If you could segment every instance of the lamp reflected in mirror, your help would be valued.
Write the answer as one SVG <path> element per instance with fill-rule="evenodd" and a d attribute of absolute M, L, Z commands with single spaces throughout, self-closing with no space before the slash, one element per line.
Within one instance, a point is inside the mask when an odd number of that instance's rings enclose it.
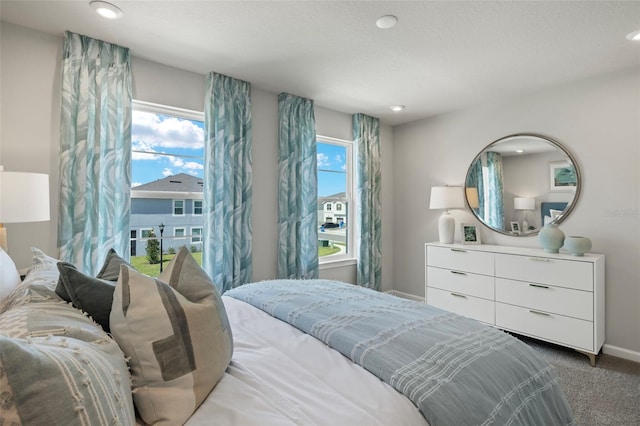
<path fill-rule="evenodd" d="M 522 224 L 521 231 L 526 233 L 536 228 L 532 226 L 530 230 L 530 227 L 527 215 L 527 211 L 531 211 L 535 210 L 535 198 L 515 197 L 514 200 L 514 210 L 521 212 Z"/>

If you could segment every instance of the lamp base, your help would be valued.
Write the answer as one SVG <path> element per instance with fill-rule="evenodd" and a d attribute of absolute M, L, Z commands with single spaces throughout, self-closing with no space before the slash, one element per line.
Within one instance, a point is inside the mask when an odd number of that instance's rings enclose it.
<path fill-rule="evenodd" d="M 453 216 L 446 210 L 440 217 L 438 222 L 439 228 L 439 242 L 445 244 L 452 244 L 454 240 L 455 226 L 455 220 Z"/>

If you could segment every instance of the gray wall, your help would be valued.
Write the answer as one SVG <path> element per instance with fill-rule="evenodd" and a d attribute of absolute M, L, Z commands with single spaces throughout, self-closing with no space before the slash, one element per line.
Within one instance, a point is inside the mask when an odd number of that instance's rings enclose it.
<path fill-rule="evenodd" d="M 575 156 L 583 175 L 583 191 L 573 213 L 560 227 L 568 235 L 583 235 L 592 238 L 593 251 L 606 254 L 606 349 L 611 353 L 631 355 L 640 361 L 640 80 L 639 69 L 630 72 L 569 84 L 540 92 L 404 125 L 394 127 L 394 174 L 395 217 L 394 238 L 395 260 L 394 289 L 424 297 L 424 243 L 437 240 L 437 221 L 441 212 L 428 210 L 428 198 L 431 187 L 437 185 L 463 185 L 469 162 L 491 141 L 513 133 L 530 132 L 544 134 L 563 144 Z M 483 243 L 538 247 L 536 237 L 514 237 L 501 235 L 480 227 Z M 457 223 L 475 220 L 469 211 L 453 210 Z"/>
<path fill-rule="evenodd" d="M 39 247 L 53 256 L 57 256 L 58 182 L 58 157 L 60 102 L 60 64 L 63 39 L 2 22 L 0 30 L 1 64 L 1 129 L 0 162 L 7 170 L 49 173 L 51 181 L 51 221 L 47 223 L 7 225 L 10 253 L 19 267 L 29 266 L 30 260 L 29 246 Z M 277 144 L 278 130 L 277 95 L 252 86 L 253 164 L 253 254 L 254 280 L 275 278 L 277 269 Z M 134 93 L 134 99 L 201 111 L 204 104 L 205 76 L 170 67 L 133 57 L 132 62 Z M 389 126 L 381 125 L 381 136 L 383 159 L 383 216 L 385 223 L 392 223 L 393 210 L 392 203 L 393 131 Z M 334 111 L 316 106 L 317 132 L 321 135 L 351 140 L 351 114 L 358 111 L 346 113 Z M 392 228 L 388 224 L 383 230 L 383 290 L 392 289 L 393 258 Z M 320 276 L 356 282 L 355 264 L 322 270 Z"/>

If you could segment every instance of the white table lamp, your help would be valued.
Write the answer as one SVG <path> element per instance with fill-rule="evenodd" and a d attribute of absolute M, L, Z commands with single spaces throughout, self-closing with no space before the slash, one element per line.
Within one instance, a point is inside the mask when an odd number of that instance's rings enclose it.
<path fill-rule="evenodd" d="M 0 246 L 7 252 L 7 238 L 6 229 L 1 224 L 8 223 L 18 223 L 46 221 L 50 220 L 49 188 L 49 178 L 48 174 L 18 172 L 5 172 L 0 165 Z"/>
<path fill-rule="evenodd" d="M 514 200 L 514 209 L 523 211 L 522 231 L 527 233 L 528 228 L 528 224 L 526 212 L 528 210 L 535 210 L 535 198 L 515 197 Z"/>
<path fill-rule="evenodd" d="M 453 243 L 455 230 L 455 219 L 447 210 L 454 208 L 464 208 L 463 187 L 447 186 L 443 187 L 432 187 L 430 198 L 430 209 L 443 209 L 445 210 L 439 219 L 438 225 L 439 227 L 439 242 L 449 244 Z"/>

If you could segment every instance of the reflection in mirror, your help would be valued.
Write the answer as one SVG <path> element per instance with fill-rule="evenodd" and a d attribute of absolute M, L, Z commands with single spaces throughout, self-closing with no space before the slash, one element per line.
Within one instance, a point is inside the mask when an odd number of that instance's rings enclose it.
<path fill-rule="evenodd" d="M 502 138 L 492 143 L 476 156 L 468 170 L 465 182 L 465 192 L 467 203 L 474 215 L 485 225 L 494 230 L 505 234 L 521 236 L 535 235 L 546 223 L 559 223 L 567 217 L 578 199 L 580 188 L 580 174 L 576 162 L 569 152 L 557 142 L 544 136 L 533 134 L 517 134 Z"/>

